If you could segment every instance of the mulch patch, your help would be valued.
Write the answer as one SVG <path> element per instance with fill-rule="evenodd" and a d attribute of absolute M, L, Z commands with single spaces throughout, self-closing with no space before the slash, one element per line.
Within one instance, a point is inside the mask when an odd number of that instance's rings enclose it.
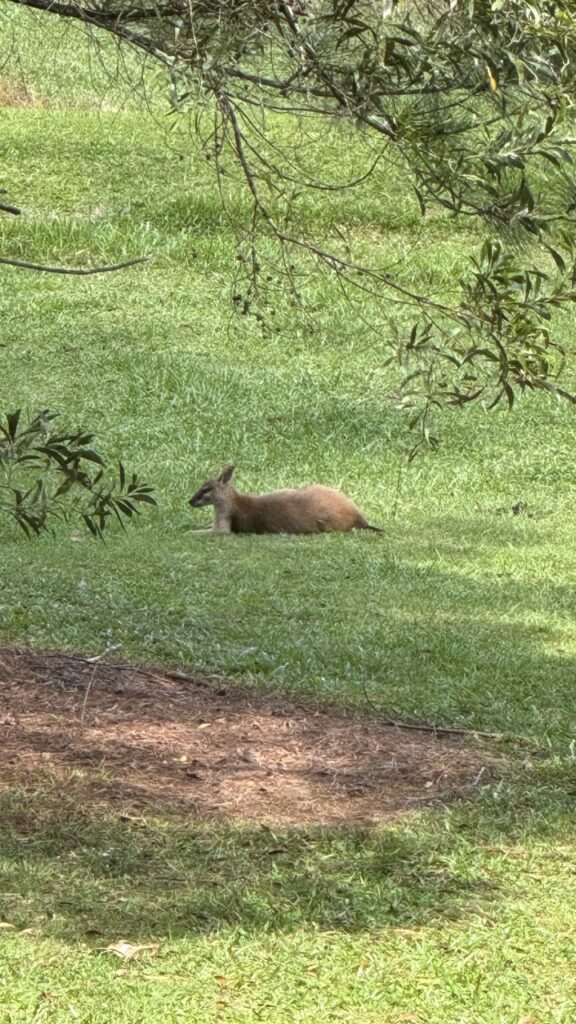
<path fill-rule="evenodd" d="M 383 725 L 378 718 L 264 695 L 230 681 L 199 675 L 180 681 L 163 671 L 87 660 L 69 655 L 0 647 L 0 792 L 15 785 L 38 789 L 47 784 L 83 803 L 139 814 L 173 811 L 201 818 L 231 818 L 288 825 L 374 824 L 389 821 L 428 804 L 464 795 L 497 774 L 503 759 L 496 748 L 473 738 L 409 731 Z"/>

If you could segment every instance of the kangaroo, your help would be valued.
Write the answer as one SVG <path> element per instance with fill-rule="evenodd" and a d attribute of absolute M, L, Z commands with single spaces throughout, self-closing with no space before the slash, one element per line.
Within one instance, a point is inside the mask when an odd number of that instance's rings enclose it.
<path fill-rule="evenodd" d="M 218 477 L 206 481 L 190 499 L 189 503 L 194 509 L 213 504 L 214 510 L 213 527 L 207 531 L 221 534 L 236 533 L 275 533 L 306 534 L 339 531 L 349 531 L 355 528 L 382 532 L 380 528 L 370 525 L 355 504 L 339 491 L 320 485 L 313 485 L 299 489 L 286 489 L 253 496 L 238 493 L 230 483 L 235 467 L 231 464 Z"/>

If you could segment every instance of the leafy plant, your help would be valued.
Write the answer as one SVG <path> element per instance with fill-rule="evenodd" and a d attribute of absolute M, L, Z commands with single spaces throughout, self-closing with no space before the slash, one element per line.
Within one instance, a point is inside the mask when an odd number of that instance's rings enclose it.
<path fill-rule="evenodd" d="M 17 410 L 0 419 L 0 512 L 9 516 L 28 536 L 41 534 L 53 519 L 68 519 L 79 516 L 94 537 L 101 537 L 110 519 L 115 518 L 121 526 L 139 512 L 140 503 L 156 505 L 151 488 L 140 482 L 135 472 L 129 478 L 121 462 L 116 473 L 110 473 L 103 457 L 92 446 L 94 435 L 86 432 L 62 433 L 53 428 L 56 413 L 45 410 L 27 419 Z"/>
<path fill-rule="evenodd" d="M 267 238 L 281 247 L 280 276 L 298 301 L 311 264 L 337 275 L 344 293 L 370 297 L 390 323 L 400 307 L 417 309 L 418 323 L 408 346 L 400 330 L 392 342 L 393 359 L 418 358 L 408 376 L 405 400 L 425 402 L 424 424 L 435 405 L 466 403 L 480 397 L 493 405 L 504 398 L 511 407 L 516 391 L 530 387 L 569 397 L 555 382 L 561 360 L 550 358 L 556 344 L 549 316 L 554 309 L 570 307 L 575 300 L 576 178 L 574 171 L 573 95 L 576 84 L 576 16 L 573 2 L 545 0 L 417 0 L 411 3 L 352 0 L 279 3 L 205 0 L 194 4 L 151 4 L 112 0 L 104 5 L 55 5 L 48 0 L 16 0 L 19 4 L 80 21 L 92 31 L 95 46 L 105 32 L 146 59 L 163 64 L 170 81 L 173 114 L 191 107 L 197 134 L 203 138 L 226 205 L 225 182 L 236 175 L 243 184 L 250 205 L 237 219 L 238 257 L 246 277 L 236 308 L 245 313 L 261 291 Z M 401 167 L 423 217 L 443 209 L 468 227 L 482 230 L 485 246 L 463 286 L 437 297 L 433 289 L 414 289 L 409 258 L 382 267 L 358 240 L 311 226 L 306 203 L 309 196 L 360 189 Z M 366 166 L 348 178 L 325 167 L 317 145 L 322 133 L 298 128 L 306 123 L 319 127 L 322 120 L 355 128 L 368 143 Z M 283 143 L 276 128 L 282 115 L 299 131 L 299 145 Z M 202 109 L 211 123 L 201 127 Z"/>
<path fill-rule="evenodd" d="M 470 272 L 460 283 L 460 306 L 453 316 L 439 310 L 435 315 L 425 309 L 407 337 L 397 336 L 397 359 L 407 371 L 396 396 L 399 406 L 414 409 L 410 425 L 421 427 L 421 440 L 435 447 L 435 439 L 430 432 L 431 415 L 435 409 L 448 405 L 461 407 L 483 396 L 490 409 L 503 401 L 512 409 L 517 392 L 542 390 L 576 405 L 576 397 L 558 384 L 566 358 L 566 350 L 553 336 L 551 324 L 553 310 L 576 300 L 576 288 L 565 270 L 559 271 L 564 258 L 557 251 L 551 252 L 558 272 L 545 272 L 536 265 L 526 267 L 500 240 L 487 239 L 478 256 L 470 259 Z"/>

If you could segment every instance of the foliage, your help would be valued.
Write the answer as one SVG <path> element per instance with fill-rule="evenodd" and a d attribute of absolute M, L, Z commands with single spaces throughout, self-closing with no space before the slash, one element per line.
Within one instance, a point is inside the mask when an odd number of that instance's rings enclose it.
<path fill-rule="evenodd" d="M 267 326 L 248 316 L 231 319 L 224 300 L 235 247 L 205 160 L 184 148 L 180 118 L 167 148 L 162 120 L 142 111 L 103 111 L 85 101 L 89 71 L 53 104 L 3 113 L 3 142 L 26 174 L 26 205 L 35 215 L 5 223 L 11 253 L 41 252 L 66 264 L 82 249 L 90 261 L 154 249 L 159 256 L 143 269 L 141 288 L 130 274 L 69 278 L 4 271 L 0 303 L 4 349 L 1 407 L 17 392 L 24 407 L 65 408 L 69 424 L 90 423 L 132 463 L 143 450 L 167 515 L 143 517 L 129 539 L 115 529 L 104 544 L 66 542 L 59 527 L 38 546 L 3 536 L 0 629 L 3 641 L 99 654 L 120 644 L 123 658 L 185 669 L 198 666 L 322 704 L 336 700 L 366 708 L 365 691 L 381 710 L 404 717 L 529 736 L 517 782 L 499 781 L 434 811 L 423 800 L 393 828 L 282 829 L 197 821 L 181 808 L 143 807 L 141 796 L 104 805 L 103 792 L 118 775 L 109 756 L 93 800 L 84 798 L 78 764 L 70 765 L 80 789 L 63 793 L 46 758 L 48 779 L 10 785 L 1 805 L 3 1014 L 11 1023 L 78 1018 L 96 1024 L 262 1020 L 273 1023 L 346 1020 L 351 1024 L 419 1018 L 432 1024 L 469 1020 L 492 1024 L 536 1017 L 538 1024 L 572 1024 L 574 1016 L 573 943 L 575 552 L 573 541 L 573 419 L 569 406 L 525 396 L 523 417 L 506 417 L 503 403 L 488 417 L 472 402 L 467 415 L 446 417 L 446 443 L 433 460 L 417 460 L 396 486 L 404 449 L 396 412 L 385 400 L 394 374 L 382 371 L 386 339 L 367 340 L 331 276 L 310 280 L 303 295 L 315 317 L 308 330 L 297 309 L 279 302 Z M 233 545 L 190 533 L 204 518 L 185 506 L 195 482 L 235 454 L 246 490 L 334 480 L 387 529 L 381 537 L 245 538 Z M 381 264 L 410 249 L 413 287 L 443 289 L 470 238 L 437 214 L 420 224 L 410 208 L 401 229 L 372 236 Z M 19 54 L 32 64 L 45 46 L 35 88 L 56 88 L 52 46 L 63 63 L 77 34 L 55 23 L 47 48 L 40 22 L 26 13 L 19 18 Z M 407 211 L 403 181 L 389 177 L 379 194 L 375 180 L 358 203 L 351 192 L 331 197 L 331 224 L 371 226 L 380 202 Z M 117 940 L 161 944 L 157 956 L 122 964 L 103 950 Z M 326 168 L 337 152 L 335 129 L 324 132 L 322 157 Z M 309 211 L 309 225 L 324 229 L 328 216 L 319 201 Z M 366 296 L 363 317 L 377 320 L 377 306 Z M 47 748 L 31 717 L 31 743 Z M 558 771 L 540 754 L 552 747 Z"/>
<path fill-rule="evenodd" d="M 0 408 L 45 408 L 66 410 L 65 428 L 89 424 L 111 462 L 120 458 L 152 481 L 164 515 L 140 515 L 135 530 L 110 529 L 106 543 L 70 542 L 75 531 L 54 520 L 54 532 L 38 544 L 23 544 L 3 516 L 0 630 L 5 641 L 96 653 L 120 644 L 123 658 L 186 669 L 196 665 L 293 694 L 366 706 L 364 684 L 373 704 L 392 716 L 529 736 L 535 742 L 567 749 L 574 736 L 574 579 L 574 407 L 525 393 L 521 415 L 507 415 L 505 399 L 487 416 L 479 402 L 469 404 L 466 415 L 443 416 L 442 445 L 434 458 L 417 459 L 406 472 L 405 453 L 414 442 L 388 397 L 398 375 L 393 367 L 383 369 L 388 339 L 366 337 L 364 325 L 379 318 L 377 302 L 366 295 L 355 317 L 332 274 L 309 279 L 302 295 L 312 313 L 307 322 L 281 295 L 264 325 L 251 316 L 231 317 L 226 300 L 235 249 L 231 227 L 221 215 L 210 167 L 198 150 L 185 151 L 187 128 L 179 118 L 166 145 L 166 126 L 154 111 L 101 111 L 96 94 L 78 110 L 77 97 L 90 81 L 88 68 L 75 86 L 65 78 L 58 103 L 3 113 L 3 140 L 16 166 L 26 167 L 28 217 L 6 219 L 6 243 L 17 256 L 36 250 L 53 261 L 68 265 L 81 250 L 87 263 L 154 249 L 157 257 L 138 271 L 79 279 L 5 270 L 0 301 L 3 349 Z M 235 457 L 240 487 L 250 493 L 318 481 L 336 485 L 356 501 L 385 535 L 245 539 L 230 545 L 192 531 L 210 524 L 209 514 L 191 510 L 186 502 L 203 478 Z M 309 207 L 309 224 L 316 229 L 372 231 L 381 200 L 403 213 L 402 229 L 370 235 L 376 259 L 383 264 L 410 250 L 413 289 L 446 291 L 471 237 L 438 213 L 423 222 L 407 199 L 409 185 L 399 174 L 356 195 L 348 191 Z M 18 54 L 34 69 L 45 19 L 18 12 Z M 352 170 L 358 152 L 340 153 L 337 128 L 323 136 L 323 167 L 346 157 Z M 79 33 L 56 22 L 49 27 L 51 47 L 63 60 Z M 34 80 L 39 93 L 57 79 L 58 65 L 47 58 Z M 559 341 L 569 347 L 574 327 L 566 316 Z M 229 182 L 229 204 L 236 202 L 241 186 Z"/>
<path fill-rule="evenodd" d="M 545 390 L 574 404 L 576 397 L 555 382 L 564 364 L 566 349 L 552 335 L 550 325 L 552 310 L 574 300 L 576 292 L 564 279 L 551 279 L 535 265 L 520 271 L 513 254 L 498 241 L 486 240 L 478 259 L 471 259 L 472 273 L 461 283 L 461 304 L 458 322 L 440 331 L 430 315 L 424 312 L 419 323 L 414 325 L 407 341 L 398 343 L 399 358 L 409 371 L 402 381 L 398 400 L 400 406 L 409 407 L 424 398 L 411 421 L 421 427 L 423 440 L 434 447 L 437 439 L 429 432 L 430 411 L 443 404 L 462 406 L 483 396 L 489 395 L 489 408 L 494 408 L 503 398 L 512 409 L 516 390 L 534 389 Z"/>
<path fill-rule="evenodd" d="M 149 487 L 142 484 L 134 472 L 128 480 L 124 467 L 120 462 L 117 478 L 105 473 L 106 464 L 102 456 L 92 447 L 93 435 L 89 433 L 60 433 L 52 427 L 56 415 L 46 409 L 24 421 L 19 410 L 0 420 L 0 513 L 6 513 L 29 536 L 42 534 L 54 517 L 68 519 L 72 513 L 79 515 L 94 536 L 101 537 L 110 517 L 114 517 L 123 527 L 125 519 L 130 519 L 139 512 L 138 503 L 156 504 Z"/>
<path fill-rule="evenodd" d="M 385 400 L 393 373 L 382 371 L 387 339 L 366 340 L 362 321 L 352 318 L 334 276 L 309 280 L 303 296 L 313 312 L 309 329 L 296 309 L 281 303 L 265 325 L 248 316 L 231 319 L 222 300 L 235 249 L 206 162 L 183 146 L 181 117 L 166 148 L 162 121 L 144 112 L 100 110 L 87 67 L 49 104 L 3 111 L 3 141 L 13 164 L 26 168 L 26 206 L 35 216 L 7 221 L 5 244 L 20 256 L 35 251 L 67 264 L 82 250 L 95 260 L 155 249 L 141 288 L 130 274 L 75 279 L 2 272 L 3 408 L 16 393 L 24 407 L 64 408 L 69 423 L 90 423 L 132 463 L 143 450 L 168 515 L 142 517 L 129 542 L 118 529 L 102 544 L 64 542 L 59 528 L 40 545 L 24 545 L 8 532 L 3 538 L 0 631 L 4 641 L 93 652 L 121 643 L 123 658 L 187 669 L 199 666 L 315 701 L 366 704 L 362 683 L 377 707 L 409 717 L 530 736 L 516 780 L 497 782 L 436 810 L 421 802 L 393 828 L 282 829 L 197 821 L 181 808 L 142 808 L 141 794 L 104 806 L 103 791 L 114 784 L 114 757 L 107 758 L 94 800 L 81 799 L 83 766 L 70 765 L 81 789 L 63 793 L 46 754 L 46 786 L 34 775 L 18 786 L 8 777 L 1 809 L 3 1016 L 11 1024 L 78 1019 L 96 1024 L 241 1021 L 453 1022 L 568 1024 L 573 1023 L 575 548 L 573 542 L 573 423 L 571 406 L 524 397 L 522 418 L 505 416 L 503 401 L 489 417 L 473 402 L 467 416 L 446 417 L 446 443 L 433 460 L 417 460 L 395 490 L 404 449 L 396 412 Z M 263 490 L 317 479 L 336 481 L 386 528 L 386 537 L 246 538 L 234 545 L 193 537 L 187 528 L 204 522 L 185 507 L 194 482 L 234 453 L 241 466 L 243 487 Z M 354 192 L 329 195 L 330 206 L 309 206 L 308 229 L 369 230 L 374 260 L 384 265 L 411 251 L 411 287 L 444 292 L 471 236 L 433 212 L 420 227 L 410 208 L 399 230 L 373 232 L 378 206 L 408 210 L 402 175 L 388 175 L 380 191 L 375 177 L 357 203 Z M 77 33 L 19 12 L 19 58 L 38 70 L 34 87 L 51 98 Z M 161 944 L 157 956 L 122 964 L 102 950 L 117 939 Z M 337 130 L 331 125 L 322 139 L 322 167 L 330 167 Z M 364 297 L 364 321 L 379 319 L 375 298 Z M 31 709 L 30 743 L 47 750 Z M 541 754 L 552 747 L 558 770 Z M 560 323 L 569 344 L 572 323 Z"/>
<path fill-rule="evenodd" d="M 141 484 L 135 472 L 128 482 L 124 466 L 119 463 L 118 480 L 105 477 L 105 460 L 91 446 L 94 437 L 91 433 L 59 434 L 50 427 L 57 414 L 45 410 L 31 417 L 25 424 L 21 425 L 21 410 L 6 414 L 4 424 L 0 419 L 0 512 L 9 515 L 28 537 L 42 534 L 52 517 L 68 518 L 72 509 L 79 514 L 94 537 L 102 537 L 107 520 L 113 515 L 123 527 L 123 518 L 130 518 L 139 511 L 138 503 L 156 504 L 150 488 Z M 76 276 L 84 276 L 121 269 L 146 261 L 142 258 L 97 268 L 74 268 L 52 267 L 0 256 L 0 263 L 36 271 Z M 0 211 L 18 216 L 22 211 L 11 204 L 0 202 Z M 90 465 L 99 467 L 92 475 L 87 471 Z"/>
<path fill-rule="evenodd" d="M 368 292 L 388 311 L 391 300 L 419 310 L 417 322 L 401 325 L 392 342 L 393 356 L 408 368 L 401 401 L 415 406 L 414 421 L 428 438 L 430 413 L 447 403 L 461 405 L 480 398 L 493 405 L 529 387 L 568 397 L 557 381 L 566 354 L 558 349 L 554 313 L 575 300 L 576 179 L 573 167 L 572 99 L 576 82 L 576 15 L 572 3 L 546 0 L 419 0 L 384 3 L 379 0 L 299 0 L 295 3 L 239 0 L 157 3 L 108 0 L 103 6 L 54 4 L 49 0 L 17 1 L 101 29 L 170 70 L 174 112 L 192 105 L 199 121 L 202 107 L 212 120 L 204 136 L 219 182 L 238 169 L 253 206 L 239 225 L 240 259 L 246 273 L 245 291 L 236 301 L 245 312 L 263 300 L 262 236 L 271 235 L 281 246 L 279 273 L 299 298 L 301 278 L 311 271 L 304 255 L 339 275 L 344 289 Z M 458 219 L 475 223 L 485 234 L 480 253 L 472 253 L 449 295 L 437 296 L 414 290 L 409 267 L 377 266 L 355 241 L 333 232 L 313 233 L 305 216 L 305 197 L 316 191 L 361 188 L 401 166 L 423 216 L 439 206 Z M 372 159 L 354 181 L 335 180 L 322 171 L 317 134 L 300 131 L 298 147 L 279 140 L 276 126 L 279 115 L 312 125 L 327 117 L 344 128 L 347 122 L 372 139 Z"/>

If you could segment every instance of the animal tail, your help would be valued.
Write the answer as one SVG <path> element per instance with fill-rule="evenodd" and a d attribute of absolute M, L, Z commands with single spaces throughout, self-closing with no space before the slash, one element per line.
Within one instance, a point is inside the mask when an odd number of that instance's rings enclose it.
<path fill-rule="evenodd" d="M 376 532 L 385 532 L 380 528 L 372 525 L 368 523 L 366 519 L 362 516 L 357 522 L 357 528 L 370 530 Z"/>

